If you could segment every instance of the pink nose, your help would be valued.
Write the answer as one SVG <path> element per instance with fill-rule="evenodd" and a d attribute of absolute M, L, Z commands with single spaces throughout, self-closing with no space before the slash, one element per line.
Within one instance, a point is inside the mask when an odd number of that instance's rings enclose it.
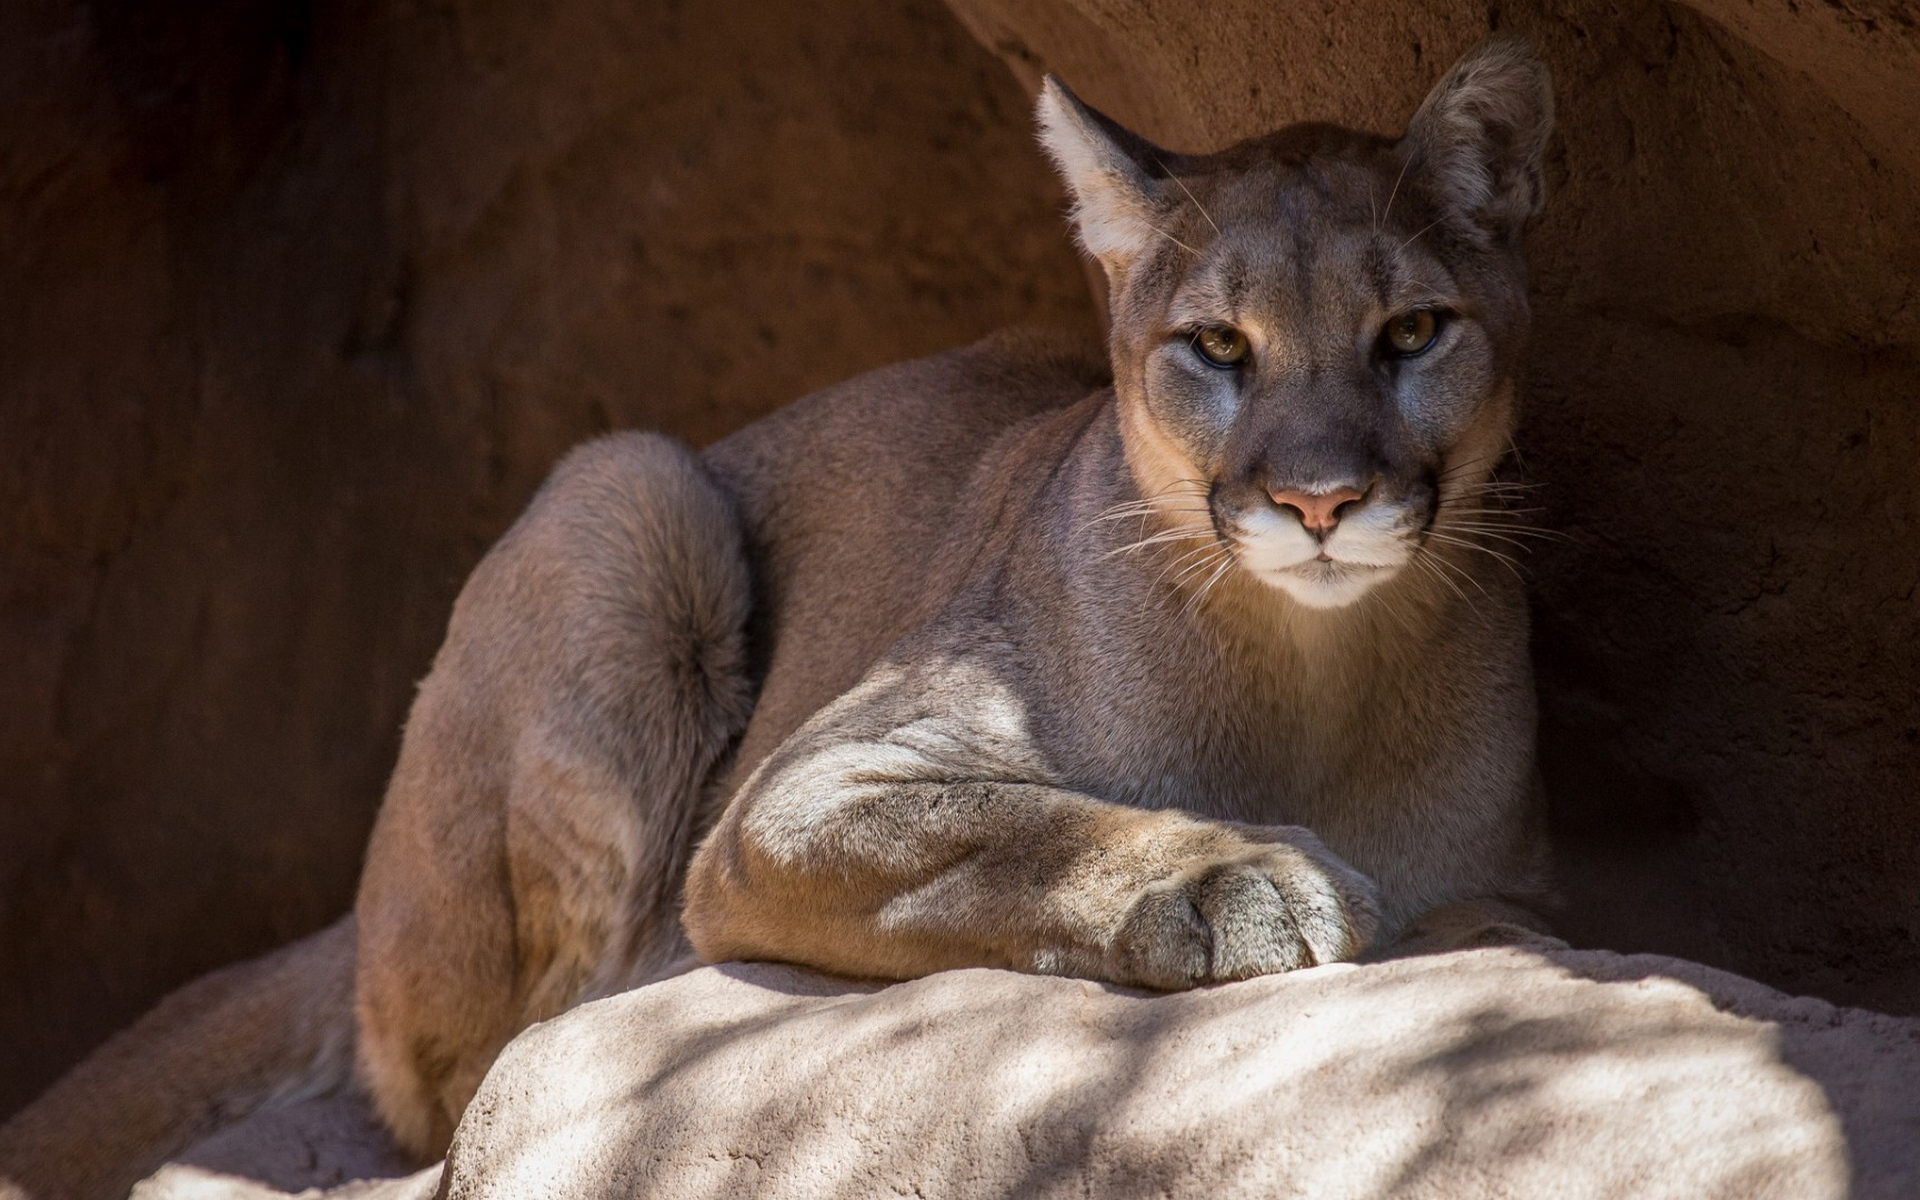
<path fill-rule="evenodd" d="M 1298 514 L 1305 528 L 1316 537 L 1323 539 L 1331 533 L 1339 522 L 1343 509 L 1362 498 L 1363 492 L 1351 487 L 1342 487 L 1323 493 L 1315 494 L 1288 489 L 1274 491 L 1270 494 L 1275 503 L 1285 508 L 1291 508 Z"/>

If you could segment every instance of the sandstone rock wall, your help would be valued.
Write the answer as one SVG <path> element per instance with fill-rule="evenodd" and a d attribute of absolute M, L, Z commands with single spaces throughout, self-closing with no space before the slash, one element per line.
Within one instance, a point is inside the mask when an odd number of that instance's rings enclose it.
<path fill-rule="evenodd" d="M 1587 944 L 1679 954 L 1848 1002 L 1904 1011 L 1920 1009 L 1920 416 L 1920 22 L 1903 0 L 1797 4 L 1790 0 L 1425 0 L 1280 6 L 1249 0 L 952 0 L 952 6 L 1030 88 L 1049 69 L 1122 121 L 1173 149 L 1208 150 L 1289 121 L 1315 118 L 1395 132 L 1441 70 L 1490 31 L 1528 36 L 1555 71 L 1560 130 L 1551 152 L 1548 211 L 1532 236 L 1536 329 L 1521 450 L 1545 525 L 1572 537 L 1531 553 L 1546 768 L 1568 902 L 1562 932 Z"/>
<path fill-rule="evenodd" d="M 936 3 L 850 0 L 826 18 L 775 0 L 646 4 L 207 0 L 173 3 L 33 1 L 0 5 L 0 981 L 0 1115 L 174 984 L 317 927 L 346 908 L 405 710 L 465 573 L 565 447 L 608 427 L 653 426 L 705 441 L 822 384 L 1027 318 L 1092 327 L 1089 304 L 1016 84 Z"/>

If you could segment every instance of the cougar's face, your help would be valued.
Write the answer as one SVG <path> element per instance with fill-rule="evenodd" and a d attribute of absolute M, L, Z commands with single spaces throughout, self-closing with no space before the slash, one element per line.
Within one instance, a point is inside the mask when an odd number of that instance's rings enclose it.
<path fill-rule="evenodd" d="M 1488 286 L 1489 262 L 1448 263 L 1450 246 L 1416 202 L 1394 195 L 1396 212 L 1383 212 L 1396 178 L 1363 158 L 1276 164 L 1187 181 L 1194 218 L 1167 232 L 1179 239 L 1127 274 L 1116 298 L 1114 344 L 1133 466 L 1145 491 L 1165 493 L 1188 521 L 1203 517 L 1246 572 L 1313 608 L 1345 606 L 1405 569 L 1428 541 L 1443 504 L 1469 494 L 1505 450 L 1513 416 L 1511 380 L 1524 313 L 1518 289 Z"/>
<path fill-rule="evenodd" d="M 1226 547 L 1237 567 L 1310 607 L 1350 605 L 1453 536 L 1437 526 L 1477 493 L 1508 447 L 1515 417 L 1514 389 L 1527 322 L 1520 235 L 1542 200 L 1542 162 L 1553 109 L 1546 71 L 1517 44 L 1495 42 L 1468 55 L 1438 83 L 1397 141 L 1319 125 L 1296 126 L 1207 157 L 1163 152 L 1081 103 L 1056 80 L 1048 80 L 1039 103 L 1041 139 L 1073 190 L 1079 240 L 1105 267 L 1111 290 L 1111 350 L 1128 463 L 1143 494 L 1178 530 Z"/>

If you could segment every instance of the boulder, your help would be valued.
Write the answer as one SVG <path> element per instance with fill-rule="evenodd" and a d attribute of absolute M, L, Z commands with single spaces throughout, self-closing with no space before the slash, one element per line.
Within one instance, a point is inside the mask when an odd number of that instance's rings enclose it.
<path fill-rule="evenodd" d="M 444 1191 L 449 1198 L 738 1197 L 1232 1196 L 1391 1197 L 1914 1197 L 1920 1180 L 1920 1022 L 1789 997 L 1747 980 L 1665 957 L 1502 948 L 1316 969 L 1169 996 L 990 970 L 957 971 L 880 989 L 773 965 L 720 965 L 586 1006 L 521 1034 L 498 1061 L 455 1136 Z"/>

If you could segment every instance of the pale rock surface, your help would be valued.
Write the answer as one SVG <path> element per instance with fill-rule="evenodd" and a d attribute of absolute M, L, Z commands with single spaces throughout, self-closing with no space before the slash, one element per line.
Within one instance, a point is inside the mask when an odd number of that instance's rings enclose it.
<path fill-rule="evenodd" d="M 497 1063 L 455 1137 L 446 1192 L 451 1198 L 1024 1196 L 1599 1197 L 1912 1197 L 1920 1189 L 1920 1023 L 1783 995 L 1747 980 L 1671 959 L 1587 952 L 1498 949 L 1313 970 L 1177 995 L 1149 995 L 1091 983 L 982 970 L 952 972 L 879 990 L 773 965 L 721 965 L 590 1005 L 522 1034 Z"/>
<path fill-rule="evenodd" d="M 440 1174 L 438 1167 L 409 1173 L 410 1164 L 381 1127 L 363 1095 L 353 1094 L 322 1097 L 255 1113 L 190 1147 L 154 1176 L 136 1186 L 129 1200 L 265 1200 L 293 1194 L 337 1200 L 425 1200 L 432 1195 Z"/>
<path fill-rule="evenodd" d="M 1840 1008 L 1676 959 L 1504 948 L 1322 968 L 1182 994 L 1154 995 L 1079 981 L 971 969 L 882 988 L 775 965 L 723 964 L 586 1006 L 519 1036 L 493 1070 L 455 1137 L 446 1191 L 450 1198 L 966 1197 L 1478 1197 L 1891 1198 L 1920 1196 L 1920 1021 Z M 438 1167 L 409 1175 L 355 1099 L 337 1097 L 255 1117 L 199 1145 L 136 1190 L 135 1200 L 263 1200 L 292 1193 L 329 1200 L 428 1200 L 440 1182 Z"/>

